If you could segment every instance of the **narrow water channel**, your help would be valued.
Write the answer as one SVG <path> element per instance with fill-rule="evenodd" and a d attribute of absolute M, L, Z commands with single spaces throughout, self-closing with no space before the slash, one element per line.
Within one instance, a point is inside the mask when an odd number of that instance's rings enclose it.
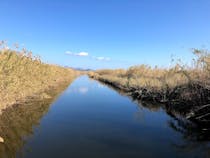
<path fill-rule="evenodd" d="M 8 154 L 2 152 L 11 152 L 10 155 L 14 155 L 21 158 L 56 158 L 60 157 L 64 158 L 68 157 L 77 158 L 111 158 L 168 157 L 210 157 L 210 145 L 209 141 L 199 141 L 193 138 L 191 130 L 182 129 L 178 121 L 166 114 L 164 110 L 155 105 L 146 107 L 136 103 L 127 97 L 119 94 L 118 92 L 96 81 L 91 80 L 86 76 L 82 76 L 74 81 L 53 103 L 44 108 L 44 105 L 30 113 L 30 115 L 34 114 L 38 115 L 32 123 L 28 125 L 30 128 L 23 132 L 17 131 L 26 128 L 24 122 L 30 122 L 30 116 L 24 117 L 27 111 L 22 110 L 23 116 L 19 118 L 21 123 L 12 127 L 18 126 L 14 135 L 18 133 L 22 133 L 18 136 L 18 143 L 15 136 L 10 142 L 19 144 L 10 149 L 10 144 L 3 148 L 4 144 L 0 144 L 0 154 L 6 157 Z"/>

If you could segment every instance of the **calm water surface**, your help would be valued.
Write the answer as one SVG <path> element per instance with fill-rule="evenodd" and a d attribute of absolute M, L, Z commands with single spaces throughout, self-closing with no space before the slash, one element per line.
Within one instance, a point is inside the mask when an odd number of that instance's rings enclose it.
<path fill-rule="evenodd" d="M 29 131 L 20 133 L 18 139 L 20 141 L 18 146 L 11 149 L 9 145 L 3 149 L 0 145 L 0 152 L 9 152 L 17 157 L 30 158 L 56 158 L 61 157 L 65 158 L 69 157 L 76 158 L 119 158 L 160 157 L 210 157 L 210 145 L 208 141 L 197 141 L 192 133 L 188 130 L 182 128 L 181 124 L 165 113 L 162 109 L 157 106 L 149 106 L 150 108 L 143 107 L 141 104 L 137 104 L 127 97 L 121 95 L 112 89 L 105 86 L 96 81 L 90 80 L 85 75 L 76 80 L 49 106 L 43 110 L 35 109 L 33 113 L 38 113 L 36 118 L 30 125 Z M 22 130 L 26 125 L 19 124 L 17 130 Z M 22 117 L 27 123 L 30 119 L 30 117 Z M 12 142 L 18 140 L 9 140 Z M 4 153 L 3 156 L 8 155 Z"/>

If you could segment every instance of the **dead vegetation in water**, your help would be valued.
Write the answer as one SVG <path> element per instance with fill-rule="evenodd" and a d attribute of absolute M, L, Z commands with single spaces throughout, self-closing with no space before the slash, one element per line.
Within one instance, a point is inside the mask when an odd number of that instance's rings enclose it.
<path fill-rule="evenodd" d="M 108 69 L 102 70 L 98 70 L 94 72 L 90 72 L 89 76 L 96 79 L 109 84 L 120 89 L 131 92 L 133 96 L 143 100 L 153 100 L 159 102 L 169 102 L 175 106 L 177 102 L 181 108 L 180 104 L 186 104 L 186 103 L 190 106 L 195 106 L 207 104 L 210 102 L 210 54 L 208 50 L 200 50 L 194 49 L 193 52 L 196 58 L 192 60 L 192 65 L 190 66 L 185 65 L 178 61 L 173 67 L 167 68 L 159 68 L 157 67 L 153 68 L 147 65 L 133 66 L 126 70 L 124 69 L 120 69 L 112 70 Z"/>
<path fill-rule="evenodd" d="M 44 92 L 52 87 L 57 86 L 63 82 L 69 82 L 75 77 L 76 73 L 74 70 L 65 68 L 55 65 L 45 64 L 41 61 L 39 57 L 33 56 L 31 51 L 27 51 L 26 49 L 18 50 L 18 45 L 16 50 L 9 49 L 3 40 L 0 44 L 0 109 L 4 109 L 8 106 L 16 103 L 23 100 L 27 97 L 31 96 L 38 97 L 51 97 L 44 93 Z"/>

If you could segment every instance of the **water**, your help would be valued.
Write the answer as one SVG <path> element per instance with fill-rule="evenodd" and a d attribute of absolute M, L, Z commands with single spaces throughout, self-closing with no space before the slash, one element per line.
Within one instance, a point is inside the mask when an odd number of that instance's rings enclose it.
<path fill-rule="evenodd" d="M 210 145 L 209 141 L 198 141 L 199 134 L 195 134 L 188 129 L 184 128 L 181 123 L 168 115 L 157 105 L 144 106 L 134 102 L 129 98 L 106 86 L 96 81 L 90 80 L 87 76 L 82 76 L 73 83 L 54 101 L 49 101 L 45 103 L 41 103 L 34 105 L 21 106 L 4 115 L 13 116 L 13 120 L 7 119 L 1 119 L 8 123 L 1 123 L 0 126 L 7 125 L 10 121 L 10 127 L 3 128 L 8 140 L 5 144 L 0 144 L 0 154 L 2 157 L 45 158 L 69 157 L 76 158 L 119 158 L 160 157 L 210 157 Z"/>

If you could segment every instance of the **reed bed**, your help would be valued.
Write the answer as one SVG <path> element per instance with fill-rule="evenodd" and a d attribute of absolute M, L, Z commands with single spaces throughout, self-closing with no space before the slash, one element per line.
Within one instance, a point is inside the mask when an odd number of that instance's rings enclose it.
<path fill-rule="evenodd" d="M 75 77 L 79 73 L 74 70 L 68 68 L 64 68 L 56 65 L 52 65 L 43 63 L 42 62 L 39 57 L 32 56 L 32 52 L 28 51 L 25 49 L 19 50 L 21 51 L 16 50 L 12 50 L 2 46 L 0 49 L 0 112 L 7 107 L 20 102 L 23 102 L 29 98 L 46 98 L 51 97 L 45 92 L 53 87 L 59 86 L 65 82 L 71 82 Z"/>
<path fill-rule="evenodd" d="M 127 69 L 117 69 L 113 70 L 107 69 L 99 70 L 89 73 L 89 77 L 93 78 L 128 92 L 137 99 L 154 101 L 157 102 L 166 103 L 172 107 L 181 108 L 190 109 L 190 107 L 199 106 L 205 105 L 210 103 L 210 54 L 208 50 L 200 50 L 194 49 L 193 52 L 195 56 L 195 60 L 194 58 L 191 66 L 184 65 L 179 62 L 175 63 L 173 67 L 167 68 L 158 68 L 157 66 L 153 68 L 151 66 L 145 65 L 133 66 Z"/>

